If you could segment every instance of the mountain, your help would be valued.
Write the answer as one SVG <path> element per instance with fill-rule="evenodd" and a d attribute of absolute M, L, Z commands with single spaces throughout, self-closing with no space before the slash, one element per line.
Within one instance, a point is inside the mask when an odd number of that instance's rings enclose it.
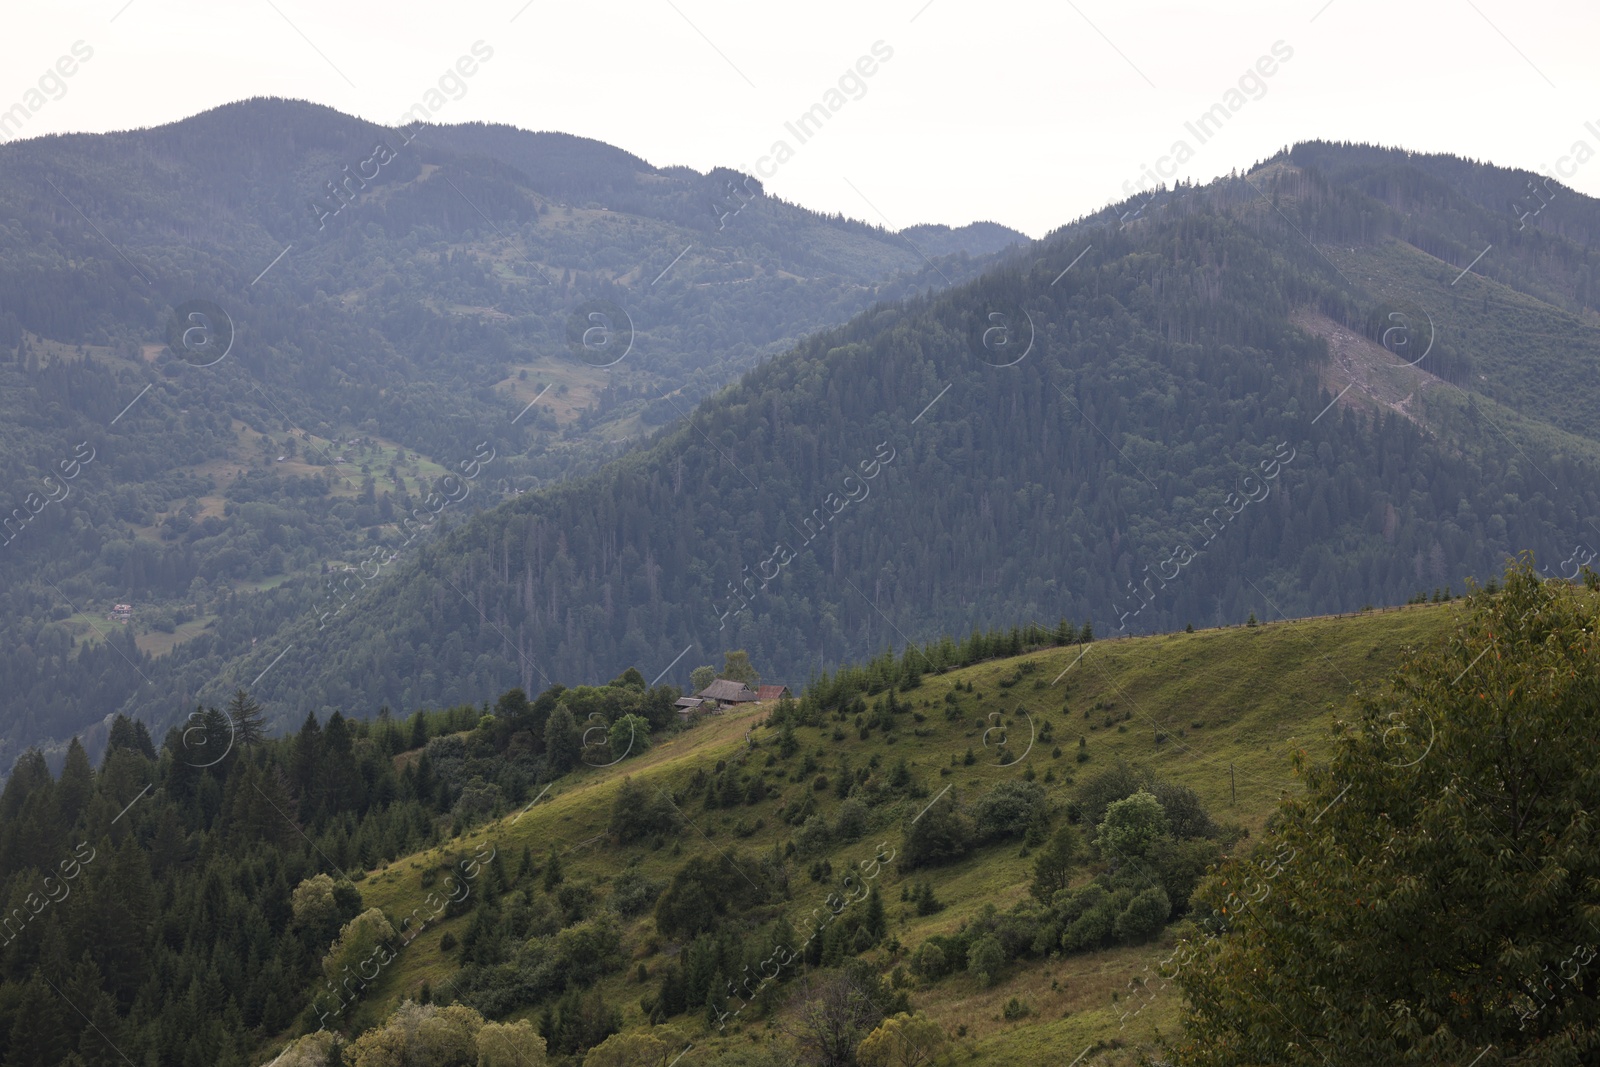
<path fill-rule="evenodd" d="M 602 681 L 628 666 L 682 685 L 693 666 L 745 648 L 770 680 L 792 683 L 883 648 L 1021 619 L 1090 621 L 1100 636 L 1359 609 L 1497 574 L 1507 557 L 1530 549 L 1552 572 L 1575 573 L 1596 533 L 1600 335 L 1591 282 L 1600 204 L 1562 188 L 1562 213 L 1507 210 L 1527 175 L 1441 157 L 1356 146 L 1309 144 L 1277 156 L 1243 175 L 1123 203 L 1010 254 L 976 279 L 874 308 L 764 364 L 607 468 L 479 514 L 383 573 L 341 575 L 333 592 L 286 586 L 264 596 L 257 616 L 230 624 L 261 639 L 250 655 L 232 659 L 223 644 L 192 642 L 162 660 L 124 707 L 153 719 L 250 685 L 285 723 L 316 710 L 445 705 L 561 677 Z"/>
<path fill-rule="evenodd" d="M 30 753 L 0 792 L 0 885 L 11 917 L 0 987 L 0 1054 L 10 1062 L 328 1063 L 283 1049 L 305 1033 L 350 1041 L 380 1024 L 404 1000 L 456 1005 L 511 1027 L 526 1019 L 549 1049 L 514 1062 L 575 1066 L 614 1030 L 695 1047 L 696 1062 L 725 1067 L 792 1065 L 806 1030 L 801 1011 L 842 972 L 871 994 L 849 1046 L 900 1005 L 929 1016 L 962 1063 L 1060 1062 L 1094 1046 L 1098 1063 L 1128 1064 L 1176 1019 L 1181 996 L 1150 973 L 1216 911 L 1189 902 L 1208 861 L 1262 853 L 1275 810 L 1304 791 L 1290 762 L 1327 759 L 1346 695 L 1379 692 L 1408 649 L 1444 646 L 1464 620 L 1460 604 L 1427 605 L 1364 615 L 1075 645 L 1020 627 L 848 667 L 787 701 L 677 724 L 670 686 L 652 690 L 635 670 L 602 685 L 503 694 L 487 715 L 473 705 L 372 720 L 310 719 L 297 734 L 207 752 L 177 733 L 158 749 L 138 725 L 120 718 L 99 772 L 74 745 L 59 776 Z M 1065 856 L 1050 878 L 1115 899 L 1134 896 L 1092 836 L 1110 805 L 1143 787 L 1160 797 L 1171 826 L 1147 858 L 1172 910 L 1136 933 L 1123 921 L 1087 939 L 1049 892 L 1031 890 L 1043 856 Z M 220 715 L 197 724 L 214 741 L 232 732 Z M 34 909 L 42 870 L 51 901 Z M 922 673 L 920 654 L 949 667 Z M 71 1025 L 73 1004 L 94 1024 Z"/>
<path fill-rule="evenodd" d="M 165 126 L 113 134 L 45 137 L 0 145 L 0 725 L 0 763 L 23 749 L 85 731 L 98 747 L 106 719 L 137 689 L 159 687 L 157 662 L 194 639 L 234 658 L 284 622 L 257 594 L 280 583 L 310 589 L 328 572 L 430 535 L 434 499 L 451 499 L 450 521 L 499 500 L 594 469 L 623 447 L 680 418 L 702 397 L 807 334 L 885 300 L 970 275 L 1022 235 L 987 225 L 951 231 L 951 253 L 929 262 L 909 240 L 874 226 L 820 215 L 771 197 L 733 173 L 655 167 L 619 149 L 574 136 L 477 125 L 388 129 L 305 102 L 258 98 Z M 419 507 L 428 521 L 401 525 Z"/>

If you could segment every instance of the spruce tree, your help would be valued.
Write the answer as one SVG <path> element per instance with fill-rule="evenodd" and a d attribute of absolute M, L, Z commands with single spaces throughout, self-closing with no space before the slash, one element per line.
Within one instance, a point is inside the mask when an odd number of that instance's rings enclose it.
<path fill-rule="evenodd" d="M 546 893 L 554 892 L 556 888 L 564 879 L 560 858 L 556 850 L 552 847 L 543 874 L 543 888 Z"/>
<path fill-rule="evenodd" d="M 236 690 L 229 702 L 227 712 L 232 722 L 236 744 L 245 748 L 257 746 L 265 739 L 265 718 L 260 704 L 242 688 Z"/>
<path fill-rule="evenodd" d="M 879 887 L 875 883 L 869 891 L 866 903 L 866 913 L 862 922 L 874 945 L 885 937 L 888 929 L 885 911 Z"/>

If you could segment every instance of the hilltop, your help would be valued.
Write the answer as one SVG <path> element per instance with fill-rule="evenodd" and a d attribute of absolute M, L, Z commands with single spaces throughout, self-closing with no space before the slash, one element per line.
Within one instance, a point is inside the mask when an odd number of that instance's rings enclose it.
<path fill-rule="evenodd" d="M 546 1006 L 509 1000 L 535 956 L 512 940 L 485 955 L 481 946 L 517 914 L 581 901 L 582 922 L 614 922 L 619 940 L 613 968 L 592 987 L 630 1030 L 647 1024 L 641 1001 L 657 996 L 664 976 L 698 950 L 694 939 L 664 935 L 636 895 L 658 893 L 696 858 L 733 861 L 723 878 L 763 880 L 776 862 L 788 870 L 787 890 L 770 904 L 731 908 L 714 929 L 749 921 L 754 946 L 777 921 L 807 938 L 807 920 L 849 872 L 889 851 L 903 857 L 908 822 L 946 794 L 968 812 L 1000 782 L 1038 782 L 1055 824 L 1070 820 L 1086 783 L 1122 764 L 1191 790 L 1242 851 L 1255 845 L 1278 801 L 1302 788 L 1289 765 L 1293 753 L 1324 757 L 1341 695 L 1377 686 L 1406 649 L 1437 641 L 1452 623 L 1454 606 L 1430 605 L 1389 612 L 1053 647 L 923 677 L 910 691 L 863 692 L 871 711 L 822 714 L 820 726 L 775 727 L 768 708 L 716 716 L 610 768 L 580 770 L 521 808 L 434 848 L 366 871 L 357 882 L 365 905 L 380 907 L 398 928 L 402 915 L 430 914 L 429 895 L 456 881 L 468 887 L 464 906 L 422 926 L 347 1015 L 354 1031 L 377 1024 L 402 997 L 450 997 L 539 1020 Z M 971 1053 L 963 1062 L 1003 1064 L 1043 1054 L 1071 1056 L 1090 1046 L 1125 1051 L 1096 1057 L 1094 1063 L 1125 1063 L 1158 1032 L 1171 1032 L 1178 999 L 1170 991 L 1127 1020 L 1127 996 L 1171 945 L 1170 934 L 1151 943 L 1017 961 L 1005 966 L 991 986 L 961 972 L 938 980 L 910 975 L 910 960 L 926 941 L 1026 900 L 1037 854 L 1018 838 L 975 848 L 955 862 L 912 870 L 896 859 L 874 865 L 887 920 L 886 938 L 860 955 L 891 989 L 905 994 Z M 709 1054 L 784 1041 L 783 1006 L 802 979 L 790 971 L 748 1009 L 732 998 L 725 1032 L 710 1031 L 697 1011 L 666 1019 L 655 1031 Z M 670 796 L 682 822 L 631 841 L 618 839 L 618 796 Z M 526 854 L 535 864 L 490 901 L 470 876 L 491 854 L 515 873 Z M 849 766 L 864 823 L 847 834 L 831 833 L 846 806 L 837 784 Z M 926 882 L 942 908 L 927 915 L 901 896 Z M 563 882 L 553 894 L 542 879 L 554 856 Z M 741 797 L 731 809 L 706 801 L 730 787 Z M 897 791 L 890 783 L 902 762 L 913 785 Z M 747 800 L 751 780 L 765 783 L 764 799 Z M 866 905 L 856 903 L 839 921 L 860 917 Z M 899 711 L 880 711 L 892 692 Z M 464 955 L 486 962 L 460 970 Z M 1003 743 L 1014 762 L 996 761 Z M 831 869 L 819 882 L 804 872 Z"/>

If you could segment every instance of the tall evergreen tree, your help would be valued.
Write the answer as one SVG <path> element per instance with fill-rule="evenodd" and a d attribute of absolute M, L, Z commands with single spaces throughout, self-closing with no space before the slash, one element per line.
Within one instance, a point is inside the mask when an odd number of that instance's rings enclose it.
<path fill-rule="evenodd" d="M 56 795 L 61 827 L 65 832 L 74 827 L 87 806 L 94 788 L 94 772 L 83 746 L 76 736 L 70 741 L 61 776 L 56 785 Z"/>
<path fill-rule="evenodd" d="M 250 748 L 259 745 L 265 737 L 265 716 L 259 703 L 241 687 L 235 691 L 228 704 L 227 711 L 233 725 L 236 744 L 244 748 Z"/>
<path fill-rule="evenodd" d="M 307 818 L 313 818 L 320 811 L 320 797 L 318 792 L 321 761 L 321 728 L 314 712 L 310 712 L 294 741 L 292 782 L 301 802 L 301 811 Z"/>
<path fill-rule="evenodd" d="M 565 703 L 558 705 L 550 717 L 545 729 L 545 744 L 547 757 L 551 771 L 556 774 L 563 774 L 575 767 L 579 761 L 581 753 L 581 738 L 574 717 Z"/>

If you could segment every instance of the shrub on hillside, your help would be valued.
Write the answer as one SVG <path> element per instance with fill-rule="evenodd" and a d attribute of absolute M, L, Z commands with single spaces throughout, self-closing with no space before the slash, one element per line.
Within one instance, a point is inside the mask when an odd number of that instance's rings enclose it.
<path fill-rule="evenodd" d="M 1124 943 L 1135 943 L 1144 941 L 1155 935 L 1165 924 L 1171 913 L 1171 903 L 1165 892 L 1158 887 L 1151 887 L 1133 896 L 1115 921 L 1113 931 L 1117 941 Z"/>
<path fill-rule="evenodd" d="M 949 965 L 942 950 L 939 945 L 930 941 L 921 945 L 911 957 L 910 966 L 913 973 L 934 982 L 949 972 Z"/>
<path fill-rule="evenodd" d="M 1007 962 L 1006 953 L 999 939 L 992 934 L 986 934 L 973 943 L 968 952 L 967 961 L 967 968 L 977 981 L 980 987 L 987 987 L 992 984 L 999 972 Z"/>
<path fill-rule="evenodd" d="M 680 817 L 670 798 L 659 788 L 653 790 L 636 782 L 630 777 L 625 777 L 618 789 L 608 825 L 608 833 L 617 841 L 624 844 L 657 834 L 666 835 L 676 832 L 680 825 Z"/>
<path fill-rule="evenodd" d="M 981 842 L 990 842 L 1010 838 L 1021 838 L 1028 830 L 1030 825 L 1045 819 L 1047 812 L 1047 797 L 1043 786 L 1036 781 L 1008 780 L 997 784 L 973 806 L 973 818 L 976 838 Z"/>
<path fill-rule="evenodd" d="M 869 815 L 867 807 L 860 799 L 850 798 L 840 804 L 834 826 L 834 834 L 839 840 L 847 842 L 856 840 L 866 832 L 869 826 Z"/>
<path fill-rule="evenodd" d="M 905 861 L 907 868 L 914 868 L 950 862 L 964 856 L 970 848 L 973 836 L 972 821 L 957 810 L 953 799 L 948 795 L 933 804 L 912 820 L 906 830 Z"/>
<path fill-rule="evenodd" d="M 765 902 L 773 892 L 783 892 L 783 880 L 770 861 L 755 862 L 720 852 L 713 857 L 697 856 L 691 858 L 676 872 L 656 903 L 654 914 L 658 930 L 669 937 L 689 937 L 712 928 L 719 918 L 733 910 Z"/>

